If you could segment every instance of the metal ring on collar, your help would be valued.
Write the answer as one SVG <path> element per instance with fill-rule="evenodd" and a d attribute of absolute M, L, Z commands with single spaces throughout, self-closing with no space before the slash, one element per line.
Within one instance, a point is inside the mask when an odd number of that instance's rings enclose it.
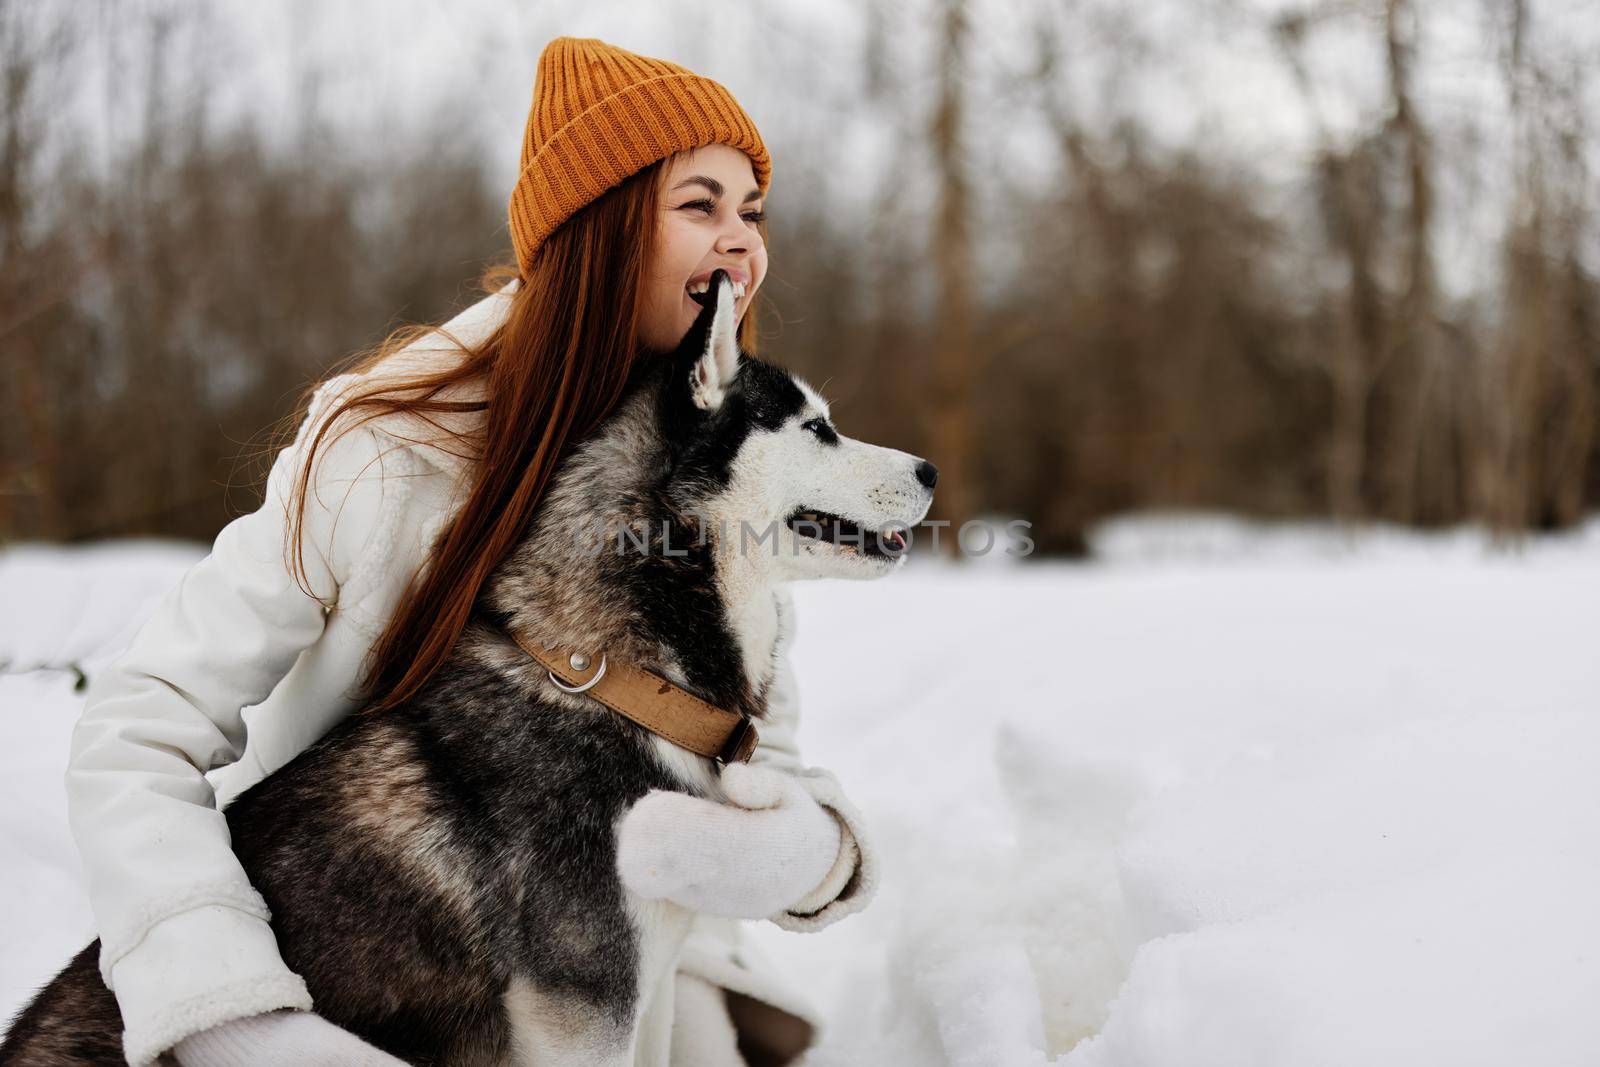
<path fill-rule="evenodd" d="M 602 653 L 601 661 L 597 672 L 593 678 L 581 685 L 575 687 L 564 684 L 552 671 L 547 671 L 550 681 L 559 689 L 565 692 L 573 694 L 581 693 L 591 688 L 604 676 L 606 669 L 606 656 Z"/>

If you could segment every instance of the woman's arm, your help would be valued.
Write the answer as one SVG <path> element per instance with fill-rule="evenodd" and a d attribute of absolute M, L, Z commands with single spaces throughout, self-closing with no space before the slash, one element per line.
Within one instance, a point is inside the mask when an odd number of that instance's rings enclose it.
<path fill-rule="evenodd" d="M 846 797 L 836 777 L 822 767 L 805 767 L 798 747 L 799 693 L 790 653 L 797 618 L 791 591 L 785 586 L 780 592 L 783 615 L 775 675 L 768 698 L 768 720 L 760 726 L 761 740 L 750 760 L 751 764 L 786 771 L 794 775 L 806 792 L 839 821 L 841 842 L 835 863 L 817 887 L 789 908 L 768 918 L 782 928 L 799 931 L 815 931 L 865 907 L 876 892 L 878 877 L 878 857 L 859 812 Z"/>
<path fill-rule="evenodd" d="M 795 740 L 799 697 L 787 651 L 792 627 L 780 625 L 778 661 L 758 744 L 748 765 L 733 763 L 722 770 L 723 803 L 672 790 L 652 790 L 628 807 L 619 821 L 617 867 L 624 884 L 643 897 L 671 899 L 694 911 L 737 918 L 769 919 L 787 930 L 818 930 L 867 905 L 877 888 L 877 860 L 860 816 L 829 771 L 804 767 Z M 785 619 L 793 619 L 792 603 L 784 592 Z"/>
<path fill-rule="evenodd" d="M 79 849 L 92 908 L 101 938 L 100 972 L 123 1014 L 125 1052 L 130 1065 L 148 1062 L 181 1038 L 226 1020 L 284 1007 L 310 1009 L 310 993 L 280 957 L 267 908 L 232 851 L 229 830 L 204 772 L 239 759 L 247 740 L 242 708 L 262 702 L 325 626 L 325 605 L 301 589 L 284 565 L 285 509 L 302 448 L 327 399 L 323 387 L 294 443 L 276 456 L 261 508 L 226 525 L 211 551 L 169 592 L 123 654 L 91 681 L 83 713 L 74 728 L 65 780 L 70 825 Z M 320 451 L 302 532 L 308 584 L 331 603 L 370 531 L 383 496 L 374 435 L 356 428 Z"/>

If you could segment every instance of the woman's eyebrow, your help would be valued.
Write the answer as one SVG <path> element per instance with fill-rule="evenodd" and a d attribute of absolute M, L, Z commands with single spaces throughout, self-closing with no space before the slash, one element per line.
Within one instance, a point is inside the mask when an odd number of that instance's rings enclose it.
<path fill-rule="evenodd" d="M 717 180 L 708 176 L 696 175 L 685 179 L 673 186 L 671 192 L 688 185 L 701 184 L 706 188 L 716 197 L 721 197 L 725 191 L 724 186 Z M 752 189 L 745 196 L 742 202 L 747 203 L 761 197 L 760 189 Z"/>

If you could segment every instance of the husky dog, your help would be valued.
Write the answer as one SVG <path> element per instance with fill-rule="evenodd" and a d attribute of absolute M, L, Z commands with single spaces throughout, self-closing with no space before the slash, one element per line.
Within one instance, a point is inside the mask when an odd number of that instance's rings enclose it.
<path fill-rule="evenodd" d="M 694 916 L 676 903 L 636 897 L 615 870 L 614 825 L 630 804 L 654 788 L 724 801 L 717 762 L 673 745 L 586 697 L 562 692 L 509 635 L 595 650 L 659 673 L 713 704 L 763 720 L 777 642 L 786 629 L 775 585 L 795 578 L 882 576 L 903 562 L 904 535 L 929 509 L 937 471 L 918 456 L 853 440 L 836 432 L 823 399 L 801 379 L 738 350 L 732 283 L 718 270 L 693 327 L 671 356 L 639 361 L 617 410 L 566 456 L 524 539 L 492 576 L 454 653 L 415 700 L 385 716 L 349 716 L 295 759 L 236 798 L 224 811 L 237 857 L 268 904 L 282 957 L 305 979 L 320 1015 L 414 1064 L 630 1064 L 646 994 L 672 967 Z M 97 972 L 98 940 L 86 947 L 14 1018 L 0 1064 L 123 1064 L 120 1011 Z"/>

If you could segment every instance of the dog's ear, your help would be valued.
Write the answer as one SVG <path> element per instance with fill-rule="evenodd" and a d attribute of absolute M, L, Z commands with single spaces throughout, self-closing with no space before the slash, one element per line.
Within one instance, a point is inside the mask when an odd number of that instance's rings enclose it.
<path fill-rule="evenodd" d="M 705 307 L 687 339 L 698 347 L 689 374 L 690 400 L 701 411 L 713 412 L 719 409 L 737 373 L 740 353 L 736 336 L 738 321 L 732 283 L 726 271 L 719 268 L 711 276 Z"/>

